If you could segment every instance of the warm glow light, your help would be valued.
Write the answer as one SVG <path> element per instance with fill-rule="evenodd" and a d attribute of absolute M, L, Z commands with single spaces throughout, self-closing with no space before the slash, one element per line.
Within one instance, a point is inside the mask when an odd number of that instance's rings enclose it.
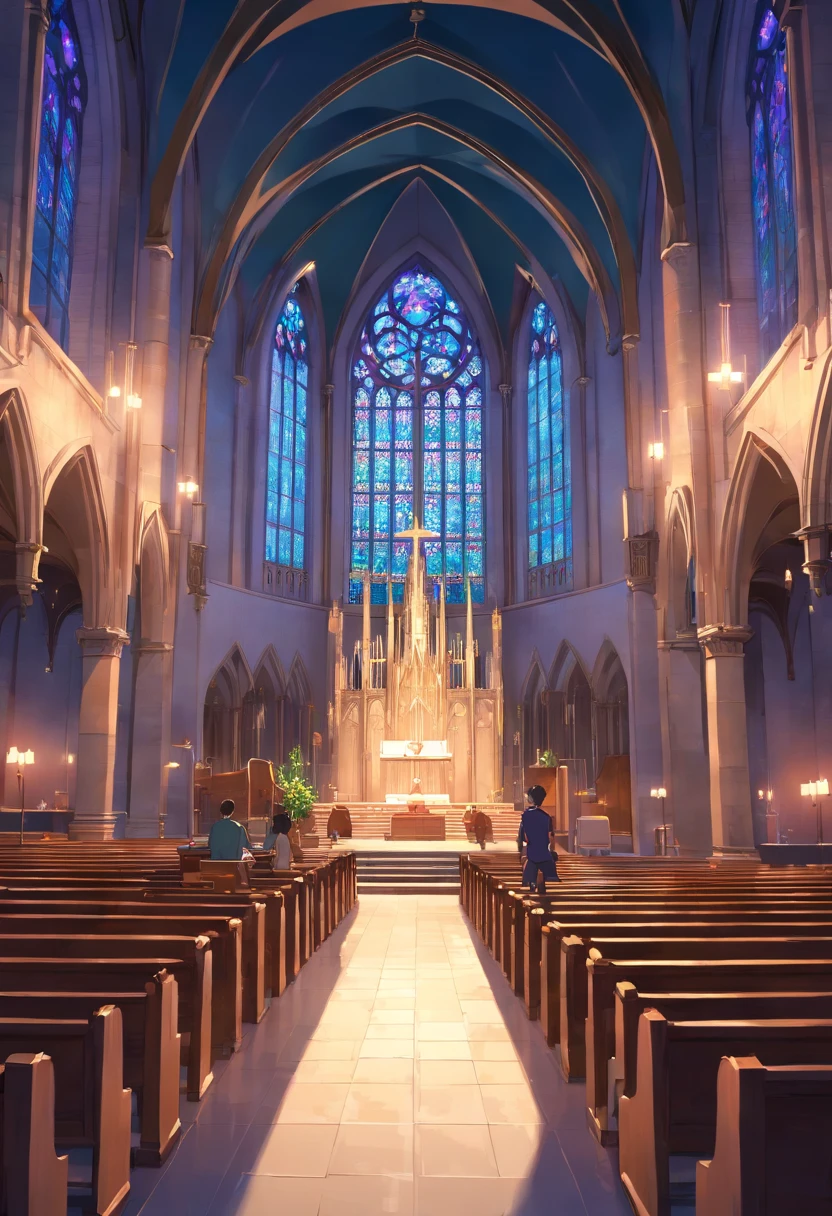
<path fill-rule="evenodd" d="M 18 753 L 19 762 L 24 765 L 32 765 L 34 762 L 34 751 L 30 749 L 23 753 Z"/>
<path fill-rule="evenodd" d="M 7 753 L 7 763 L 17 764 L 20 766 L 32 765 L 35 759 L 33 750 L 23 751 L 15 747 L 11 747 Z"/>
<path fill-rule="evenodd" d="M 140 396 L 131 393 L 127 397 L 126 403 L 128 408 L 133 409 L 140 409 L 142 406 L 142 399 Z"/>
<path fill-rule="evenodd" d="M 793 582 L 793 578 L 792 571 L 787 568 L 784 576 L 785 586 L 787 590 L 791 590 Z"/>
<path fill-rule="evenodd" d="M 667 795 L 666 787 L 655 787 L 650 790 L 650 797 L 658 799 L 664 799 Z"/>
<path fill-rule="evenodd" d="M 198 493 L 199 487 L 197 483 L 190 479 L 178 483 L 178 487 L 179 493 L 191 498 Z"/>
<path fill-rule="evenodd" d="M 119 398 L 121 395 L 121 388 L 117 385 L 111 385 L 108 391 L 108 396 L 111 398 Z"/>
<path fill-rule="evenodd" d="M 664 446 L 663 442 L 653 442 L 648 445 L 648 455 L 650 459 L 662 460 L 664 456 Z"/>
<path fill-rule="evenodd" d="M 68 754 L 67 757 L 67 764 L 71 765 L 74 764 L 74 760 L 75 760 L 74 754 Z"/>
<path fill-rule="evenodd" d="M 180 767 L 179 762 L 168 762 L 164 767 L 168 769 L 176 769 Z"/>
<path fill-rule="evenodd" d="M 16 747 L 12 747 L 8 750 L 6 759 L 8 763 L 14 764 L 18 763 L 18 750 Z"/>
<path fill-rule="evenodd" d="M 760 789 L 758 789 L 758 793 L 757 795 L 759 800 L 764 800 L 765 796 L 765 794 L 764 790 Z"/>
<path fill-rule="evenodd" d="M 817 794 L 820 796 L 829 796 L 829 784 L 828 779 L 819 779 L 817 786 Z"/>
<path fill-rule="evenodd" d="M 742 383 L 744 379 L 743 373 L 734 371 L 731 364 L 730 341 L 730 303 L 720 303 L 721 355 L 720 371 L 708 373 L 708 381 L 718 385 L 723 390 L 728 390 L 734 384 Z"/>
<path fill-rule="evenodd" d="M 801 784 L 800 788 L 801 796 L 815 798 L 829 795 L 829 783 L 828 779 L 819 779 L 819 780 Z"/>

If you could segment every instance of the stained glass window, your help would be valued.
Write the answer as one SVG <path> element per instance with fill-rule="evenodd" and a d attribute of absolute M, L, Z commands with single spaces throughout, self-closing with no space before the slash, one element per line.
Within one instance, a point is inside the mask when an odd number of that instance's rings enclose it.
<path fill-rule="evenodd" d="M 306 325 L 298 298 L 298 284 L 294 284 L 276 325 L 272 361 L 267 472 L 265 560 L 284 566 L 303 570 L 305 563 L 305 517 L 306 497 L 308 358 Z"/>
<path fill-rule="evenodd" d="M 751 137 L 752 175 L 752 198 L 754 219 L 759 312 L 764 358 L 768 359 L 797 321 L 798 285 L 792 139 L 786 37 L 772 9 L 767 6 L 759 11 L 754 33 L 748 87 L 748 109 Z"/>
<path fill-rule="evenodd" d="M 545 583 L 535 576 L 534 585 L 536 593 L 569 589 L 572 584 L 572 528 L 570 455 L 567 412 L 564 408 L 561 349 L 555 319 L 548 305 L 541 300 L 533 309 L 531 323 L 530 359 L 528 369 L 528 513 L 529 567 L 533 572 L 542 567 L 548 568 Z"/>
<path fill-rule="evenodd" d="M 361 599 L 363 572 L 370 571 L 372 602 L 386 603 L 389 579 L 396 603 L 402 600 L 411 542 L 395 540 L 395 534 L 411 526 L 415 514 L 438 538 L 424 543 L 428 575 L 437 583 L 444 577 L 448 603 L 463 603 L 469 580 L 474 601 L 485 600 L 485 552 L 483 462 L 483 362 L 475 338 L 460 307 L 437 278 L 417 265 L 396 277 L 367 317 L 353 371 L 353 454 L 350 600 L 357 603 Z"/>
<path fill-rule="evenodd" d="M 46 37 L 32 258 L 30 301 L 32 309 L 54 338 L 66 349 L 68 342 L 68 310 L 72 262 L 73 237 L 77 204 L 79 159 L 83 113 L 86 101 L 86 81 L 71 0 L 52 0 L 50 25 Z"/>

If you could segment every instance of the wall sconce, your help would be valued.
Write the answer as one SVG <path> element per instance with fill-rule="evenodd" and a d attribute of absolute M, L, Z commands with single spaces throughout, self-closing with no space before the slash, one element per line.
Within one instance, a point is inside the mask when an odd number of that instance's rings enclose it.
<path fill-rule="evenodd" d="M 34 753 L 31 749 L 24 751 L 12 746 L 7 753 L 7 763 L 16 764 L 20 767 L 34 764 Z"/>
<path fill-rule="evenodd" d="M 729 390 L 733 384 L 744 383 L 744 373 L 733 370 L 731 362 L 730 343 L 730 303 L 720 303 L 721 317 L 721 365 L 719 371 L 708 373 L 708 381 L 718 385 L 721 390 Z"/>
<path fill-rule="evenodd" d="M 817 841 L 818 845 L 823 845 L 823 827 L 821 798 L 829 795 L 829 779 L 817 779 L 819 780 L 800 784 L 800 790 L 801 796 L 810 798 L 817 817 Z"/>
<path fill-rule="evenodd" d="M 66 759 L 66 763 L 69 765 L 73 765 L 75 760 L 74 754 L 68 752 Z"/>
<path fill-rule="evenodd" d="M 124 344 L 125 348 L 124 392 L 126 407 L 135 410 L 140 409 L 142 405 L 142 398 L 134 390 L 134 380 L 135 358 L 137 347 L 136 343 L 129 342 Z M 122 396 L 122 388 L 116 381 L 114 351 L 109 351 L 107 359 L 107 386 L 106 397 L 116 400 Z"/>
<path fill-rule="evenodd" d="M 164 767 L 167 769 L 178 769 L 180 766 L 179 762 L 172 761 L 165 763 Z"/>
<path fill-rule="evenodd" d="M 664 442 L 653 442 L 648 445 L 648 459 L 661 461 L 664 457 Z"/>
<path fill-rule="evenodd" d="M 793 584 L 793 575 L 791 569 L 787 568 L 785 571 L 784 580 L 785 588 L 788 593 L 791 592 Z"/>
<path fill-rule="evenodd" d="M 178 489 L 179 493 L 186 496 L 191 499 L 199 492 L 199 485 L 191 479 L 186 479 L 186 480 L 178 482 Z"/>

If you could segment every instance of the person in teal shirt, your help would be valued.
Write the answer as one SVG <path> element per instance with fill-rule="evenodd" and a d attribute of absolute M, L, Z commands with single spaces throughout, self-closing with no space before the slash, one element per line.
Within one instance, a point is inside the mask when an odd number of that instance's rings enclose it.
<path fill-rule="evenodd" d="M 242 860 L 244 848 L 251 849 L 251 845 L 245 826 L 232 818 L 235 807 L 234 800 L 227 799 L 222 802 L 220 809 L 221 818 L 212 826 L 209 836 L 209 843 L 211 860 L 234 861 Z"/>

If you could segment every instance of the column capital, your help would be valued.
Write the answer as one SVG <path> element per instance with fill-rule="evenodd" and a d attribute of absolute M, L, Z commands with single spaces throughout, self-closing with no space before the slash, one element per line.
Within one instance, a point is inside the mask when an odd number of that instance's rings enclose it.
<path fill-rule="evenodd" d="M 677 261 L 681 260 L 695 249 L 695 245 L 691 242 L 685 241 L 677 241 L 672 243 L 663 250 L 661 254 L 661 260 L 672 265 Z"/>
<path fill-rule="evenodd" d="M 330 402 L 334 393 L 335 386 L 331 383 L 325 383 L 322 387 L 321 391 L 324 402 L 326 404 Z"/>
<path fill-rule="evenodd" d="M 704 627 L 698 630 L 699 643 L 705 654 L 706 659 L 711 659 L 727 657 L 741 657 L 744 653 L 744 645 L 751 639 L 754 631 L 746 626 L 716 624 Z"/>
<path fill-rule="evenodd" d="M 120 628 L 113 627 L 89 628 L 83 627 L 76 630 L 76 637 L 84 652 L 84 656 L 95 657 L 120 657 L 123 645 L 129 641 L 129 634 Z"/>
<path fill-rule="evenodd" d="M 195 334 L 191 333 L 189 341 L 190 350 L 201 351 L 207 354 L 210 350 L 213 344 L 213 338 L 203 335 Z"/>
<path fill-rule="evenodd" d="M 236 373 L 238 374 L 234 374 L 233 378 L 236 383 L 242 387 L 246 387 L 249 385 L 250 381 L 248 377 L 241 373 Z"/>
<path fill-rule="evenodd" d="M 149 254 L 158 254 L 172 261 L 174 258 L 174 252 L 170 245 L 161 240 L 154 240 L 150 239 L 145 241 L 144 248 Z"/>
<path fill-rule="evenodd" d="M 805 559 L 801 569 L 809 578 L 811 587 L 817 597 L 821 597 L 828 593 L 828 577 L 832 569 L 832 525 L 823 524 L 808 527 L 797 533 L 797 538 L 803 542 Z"/>
<path fill-rule="evenodd" d="M 658 534 L 653 531 L 625 537 L 628 557 L 626 579 L 630 591 L 644 591 L 654 594 L 656 586 L 656 572 L 658 556 Z"/>
<path fill-rule="evenodd" d="M 44 34 L 48 31 L 51 21 L 48 3 L 43 0 L 27 0 L 26 5 L 26 9 L 30 15 L 38 20 Z"/>

